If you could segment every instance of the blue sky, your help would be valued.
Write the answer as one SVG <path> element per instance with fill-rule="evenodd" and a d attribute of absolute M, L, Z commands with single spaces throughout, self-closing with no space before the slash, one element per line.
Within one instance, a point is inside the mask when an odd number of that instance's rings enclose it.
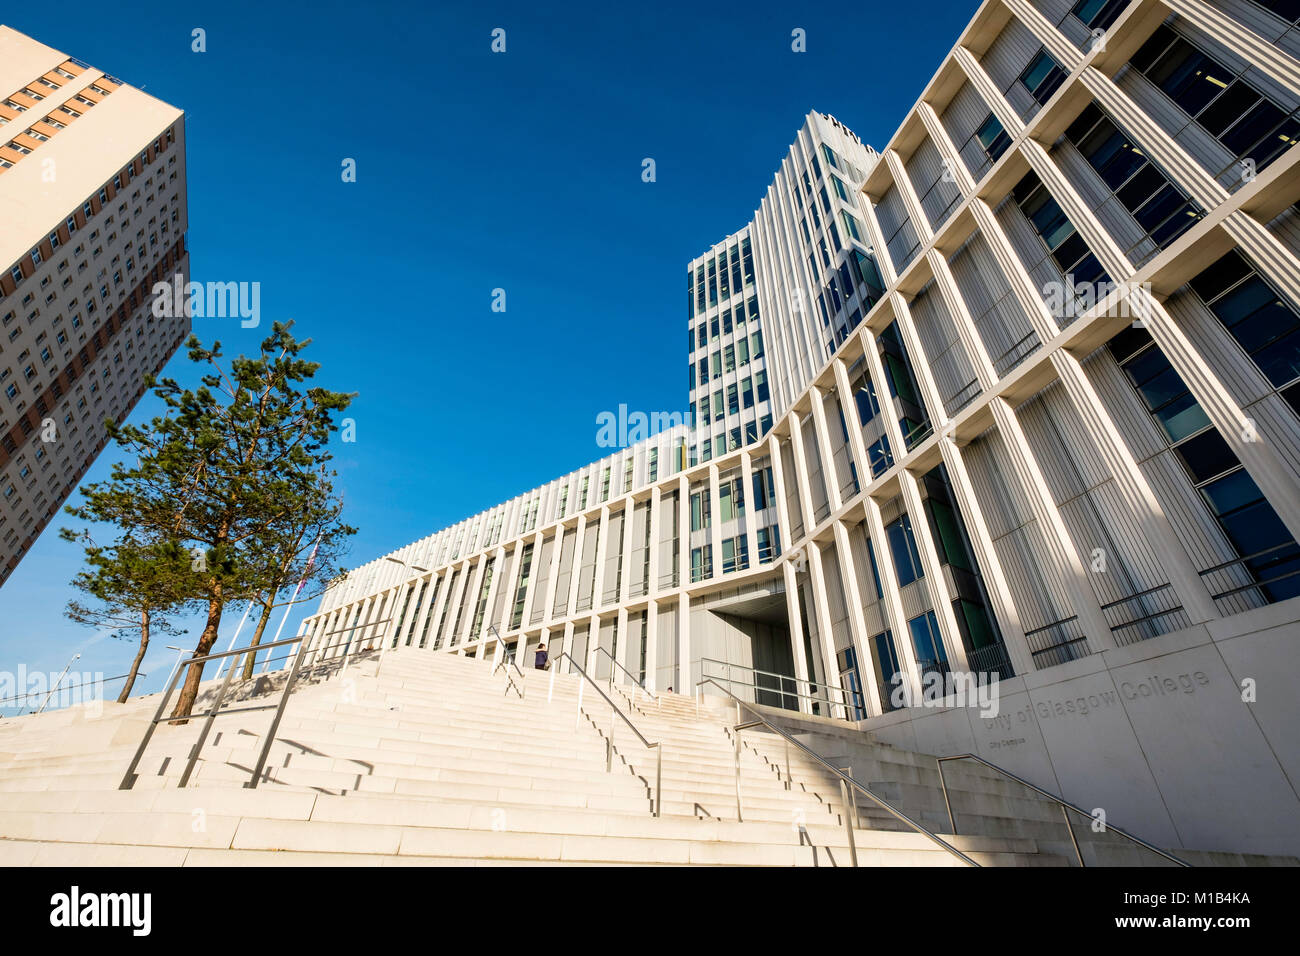
<path fill-rule="evenodd" d="M 72 18 L 57 8 L 10 7 L 6 23 L 186 110 L 191 264 L 195 280 L 261 282 L 262 329 L 241 329 L 234 319 L 198 319 L 194 332 L 233 353 L 254 349 L 272 320 L 293 318 L 297 335 L 312 337 L 322 385 L 360 394 L 353 406 L 358 441 L 335 448 L 350 522 L 359 527 L 348 566 L 354 566 L 596 459 L 596 414 L 606 409 L 682 410 L 687 402 L 682 277 L 686 261 L 747 222 L 808 110 L 829 111 L 876 148 L 883 147 L 979 4 L 972 0 L 809 8 L 797 3 L 596 5 L 351 3 L 276 6 L 241 2 L 115 7 L 115 17 Z M 81 550 L 57 539 L 63 515 L 45 531 L 0 591 L 0 670 L 58 671 L 79 650 L 78 670 L 124 673 L 134 645 L 103 638 L 62 618 Z M 156 640 L 137 689 L 156 690 L 175 657 Z M 188 359 L 178 352 L 164 373 L 192 382 Z M 115 454 L 110 447 L 82 481 L 105 478 Z M 206 29 L 207 53 L 191 53 L 191 29 Z M 357 160 L 357 183 L 341 182 L 342 159 Z M 506 289 L 507 312 L 490 311 L 492 289 Z M 491 31 L 506 29 L 506 53 L 491 53 Z M 150 396 L 131 415 L 140 422 L 159 410 Z M 806 30 L 807 53 L 790 51 L 794 28 Z M 642 159 L 656 161 L 657 182 L 641 181 Z M 227 610 L 223 647 L 243 607 Z M 314 602 L 292 613 L 285 634 L 291 634 Z"/>

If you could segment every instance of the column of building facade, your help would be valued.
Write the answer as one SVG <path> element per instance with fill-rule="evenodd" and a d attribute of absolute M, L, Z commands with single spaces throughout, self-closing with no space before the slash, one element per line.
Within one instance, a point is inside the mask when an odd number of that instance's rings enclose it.
<path fill-rule="evenodd" d="M 952 50 L 952 57 L 985 104 L 995 116 L 1008 136 L 1014 141 L 1020 138 L 1026 128 L 1018 114 L 1004 97 L 1001 91 L 972 52 L 959 44 Z"/>
<path fill-rule="evenodd" d="M 1189 196 L 1207 210 L 1213 210 L 1228 198 L 1227 190 L 1220 184 L 1145 110 L 1139 106 L 1108 76 L 1089 65 L 1080 73 L 1080 82 L 1095 101 L 1130 136 L 1134 138 L 1144 154 L 1176 183 L 1184 188 Z"/>
<path fill-rule="evenodd" d="M 406 592 L 404 599 L 404 609 L 413 615 L 420 613 L 420 609 L 414 605 L 420 592 L 420 578 L 409 578 L 404 585 Z M 402 620 L 393 618 L 387 628 L 396 641 L 400 644 L 411 628 L 411 618 L 404 616 Z M 383 618 L 377 609 L 372 609 L 373 613 L 365 614 L 360 633 L 364 636 L 368 629 L 368 624 L 373 621 L 377 627 Z M 398 610 L 398 606 L 394 606 L 394 610 Z"/>
<path fill-rule="evenodd" d="M 750 569 L 759 565 L 760 559 L 757 548 L 756 526 L 757 522 L 757 509 L 753 491 L 753 463 L 749 447 L 744 447 L 740 455 L 742 490 L 742 499 L 745 503 L 742 525 L 745 543 L 745 552 L 748 556 L 747 564 Z"/>
<path fill-rule="evenodd" d="M 916 112 L 930 138 L 940 153 L 946 173 L 952 177 L 952 181 L 957 185 L 963 199 L 968 199 L 975 193 L 975 183 L 965 162 L 961 160 L 959 152 L 931 104 L 922 100 L 916 107 Z M 950 215 L 950 221 L 958 214 L 953 210 Z"/>
<path fill-rule="evenodd" d="M 337 610 L 335 623 L 330 629 L 336 633 L 330 634 L 325 644 L 323 658 L 328 660 L 339 656 L 342 650 L 339 645 L 345 638 L 349 623 L 355 618 L 358 608 L 356 604 L 350 603 Z"/>
<path fill-rule="evenodd" d="M 422 601 L 420 607 L 416 609 L 414 619 L 408 633 L 410 637 L 410 646 L 414 648 L 418 647 L 418 640 L 424 624 L 428 617 L 435 597 L 430 590 L 435 587 L 438 576 L 436 572 L 431 572 L 420 577 L 427 599 Z M 401 646 L 406 646 L 406 641 L 402 640 Z"/>
<path fill-rule="evenodd" d="M 1209 596 L 1157 501 L 1154 494 L 1109 414 L 1074 356 L 1063 350 L 1052 350 L 1049 358 L 1073 410 L 1084 422 L 1093 421 L 1091 432 L 1096 438 L 1103 457 L 1125 501 L 1139 518 L 1162 560 L 1181 601 L 1194 622 L 1217 616 Z M 970 203 L 976 224 L 1007 279 L 1017 302 L 1042 342 L 1049 342 L 1057 332 L 1056 323 L 1019 257 L 1015 253 L 990 208 L 977 198 Z M 972 496 L 970 503 L 962 502 L 964 508 L 979 509 Z"/>
<path fill-rule="evenodd" d="M 437 592 L 429 602 L 428 636 L 425 650 L 432 652 L 438 640 L 438 627 L 446 604 L 451 599 L 450 594 L 452 590 L 450 583 L 453 570 L 450 566 L 441 570 L 441 581 Z"/>
<path fill-rule="evenodd" d="M 864 672 L 864 668 L 870 668 L 873 658 L 872 653 L 868 650 L 871 636 L 866 626 L 861 593 L 858 581 L 857 563 L 853 556 L 847 527 L 844 520 L 836 519 L 832 524 L 836 554 L 838 559 L 845 602 L 847 606 L 852 645 L 857 665 L 858 681 L 863 699 L 861 703 L 868 716 L 878 716 L 885 712 L 880 698 L 879 689 L 874 679 L 869 679 L 870 671 Z"/>
<path fill-rule="evenodd" d="M 1205 413 L 1242 463 L 1295 539 L 1300 540 L 1300 487 L 1293 472 L 1269 444 L 1259 440 L 1253 424 L 1163 305 L 1143 289 L 1138 289 L 1131 295 L 1143 299 L 1143 323 Z"/>
<path fill-rule="evenodd" d="M 605 504 L 600 507 L 596 547 L 594 558 L 592 590 L 592 610 L 605 606 L 603 580 L 605 569 L 605 562 L 608 552 L 608 535 L 611 512 L 609 504 Z M 580 564 L 581 556 L 579 552 L 575 557 L 575 563 Z M 580 539 L 578 543 L 580 549 L 581 543 Z"/>
<path fill-rule="evenodd" d="M 1017 481 L 1035 516 L 1053 560 L 1060 571 L 1074 610 L 1084 631 L 1089 637 L 1089 648 L 1094 652 L 1113 649 L 1116 644 L 1094 591 L 1086 576 L 1088 572 L 1081 561 L 1035 457 L 1029 451 L 1028 440 L 1021 427 L 1015 410 L 1001 397 L 994 397 L 990 404 L 1004 448 L 1008 450 Z"/>
<path fill-rule="evenodd" d="M 911 515 L 913 535 L 926 580 L 925 586 L 940 629 L 941 639 L 946 643 L 949 663 L 952 670 L 960 673 L 969 672 L 965 643 L 954 612 L 955 596 L 948 587 L 926 510 L 919 489 L 919 478 L 904 467 L 899 473 L 898 479 L 907 512 Z"/>
<path fill-rule="evenodd" d="M 647 611 L 646 654 L 647 658 L 646 677 L 646 687 L 652 693 L 658 693 L 657 671 L 658 667 L 658 600 L 655 596 L 659 590 L 659 558 L 662 512 L 660 485 L 656 484 L 651 490 L 650 503 L 647 519 L 650 529 L 650 549 L 646 583 Z"/>
<path fill-rule="evenodd" d="M 406 605 L 406 599 L 411 590 L 412 580 L 408 579 L 401 582 L 394 590 L 395 597 L 389 619 L 383 630 L 381 641 L 386 650 L 396 646 L 394 642 L 399 639 L 397 633 L 402 622 L 400 618 L 402 611 Z"/>
<path fill-rule="evenodd" d="M 674 686 L 678 693 L 694 695 L 698 690 L 690 684 L 690 658 L 691 648 L 689 615 L 690 599 L 687 587 L 690 570 L 690 483 L 684 470 L 678 479 L 678 567 L 682 569 L 679 579 L 678 631 L 677 635 L 678 653 L 677 681 Z"/>
<path fill-rule="evenodd" d="M 533 553 L 533 565 L 530 569 L 529 581 L 526 587 L 523 612 L 521 616 L 519 629 L 521 633 L 526 632 L 531 626 L 530 621 L 538 596 L 537 586 L 544 543 L 544 532 L 537 531 L 532 534 Z M 545 592 L 540 595 L 545 601 Z M 521 548 L 523 543 L 521 539 Z"/>
<path fill-rule="evenodd" d="M 588 624 L 587 660 L 582 666 L 594 679 L 597 672 L 596 666 L 603 656 L 599 653 L 601 617 L 596 610 L 601 604 L 599 593 L 600 578 L 603 572 L 603 559 L 606 553 L 609 511 L 608 505 L 603 505 L 600 511 L 597 534 L 596 562 L 593 568 L 592 597 L 592 611 Z M 575 552 L 575 566 L 581 568 L 581 559 L 582 536 L 580 533 Z M 577 571 L 573 582 L 575 602 L 581 572 Z M 616 470 L 611 472 L 611 483 L 616 479 L 621 483 L 622 477 Z"/>
<path fill-rule="evenodd" d="M 875 482 L 861 429 L 860 419 L 855 397 L 848 379 L 846 366 L 842 358 L 837 357 L 831 362 L 834 376 L 834 386 L 833 391 L 839 403 L 840 412 L 845 422 L 851 458 L 857 477 L 860 491 L 864 491 Z"/>
<path fill-rule="evenodd" d="M 882 581 L 884 616 L 887 626 L 895 637 L 894 644 L 897 653 L 901 647 L 899 663 L 902 667 L 907 688 L 913 699 L 919 699 L 920 686 L 918 669 L 906 626 L 906 619 L 897 585 L 897 580 L 883 529 L 878 500 L 870 494 L 864 494 L 862 501 L 869 538 L 877 544 L 877 569 Z M 874 336 L 865 324 L 861 327 L 859 339 L 870 377 L 877 394 L 886 435 L 897 459 L 902 459 L 908 452 L 899 421 L 889 406 L 888 381 Z M 885 249 L 873 208 L 867 208 L 866 224 L 875 249 Z M 868 656 L 860 658 L 863 668 L 877 662 L 882 674 L 888 676 L 890 663 L 876 660 L 876 647 L 869 641 L 862 646 Z M 883 253 L 877 259 L 888 288 L 898 280 L 888 255 Z M 884 478 L 903 469 L 894 463 L 881 474 Z M 854 430 L 863 445 L 859 428 Z M 893 307 L 891 299 L 885 307 Z"/>
<path fill-rule="evenodd" d="M 981 507 L 975 494 L 964 459 L 956 441 L 946 438 L 939 445 L 953 493 L 963 516 L 967 534 L 975 554 L 986 593 L 989 597 L 1002 639 L 1015 673 L 1019 675 L 1030 673 L 1035 669 L 1033 660 L 1006 573 L 1003 568 Z"/>
<path fill-rule="evenodd" d="M 964 515 L 986 586 L 993 585 L 990 597 L 1004 642 L 1017 674 L 1033 670 L 1028 649 L 1006 578 L 991 541 L 987 527 L 950 433 L 947 429 L 939 443 L 940 451 L 948 467 L 951 485 L 959 507 Z M 982 390 L 987 391 L 995 386 L 997 376 L 946 261 L 934 249 L 928 255 L 936 283 L 958 329 L 964 329 L 963 344 L 974 361 Z M 970 197 L 974 188 L 973 181 L 942 124 L 929 103 L 921 102 L 917 108 L 923 123 L 963 194 Z M 1043 307 L 1039 323 L 1035 325 L 1042 341 L 1048 341 L 1055 330 Z M 951 611 L 951 597 L 942 578 L 932 578 L 944 585 L 942 595 L 936 595 L 936 604 L 941 603 Z M 847 375 L 837 361 L 837 381 L 844 392 L 848 393 Z M 964 644 L 957 637 L 956 622 L 953 614 L 953 645 L 965 659 Z M 992 221 L 988 208 L 980 199 L 972 199 L 971 206 L 980 206 Z M 954 460 L 960 467 L 960 480 L 952 480 Z M 860 432 L 855 430 L 856 446 L 864 446 Z M 873 365 L 872 376 L 883 375 L 883 366 L 878 372 Z M 981 214 L 975 211 L 977 225 Z M 948 624 L 941 619 L 941 630 Z M 1003 251 L 1015 255 L 1007 246 Z M 866 455 L 864 448 L 856 454 Z M 968 661 L 961 669 L 968 670 Z"/>
<path fill-rule="evenodd" d="M 810 536 L 816 524 L 812 500 L 808 465 L 805 458 L 804 450 L 805 446 L 800 413 L 797 408 L 792 408 L 788 419 L 790 424 L 790 438 L 794 471 L 794 479 L 801 511 L 804 517 L 804 536 Z M 795 543 L 793 539 L 789 542 L 793 548 Z"/>
<path fill-rule="evenodd" d="M 615 600 L 619 606 L 625 606 L 630 599 L 632 550 L 636 508 L 635 499 L 629 494 L 623 499 L 622 522 L 622 540 L 620 544 L 620 554 L 618 574 L 618 592 Z M 650 516 L 647 512 L 647 523 Z"/>
<path fill-rule="evenodd" d="M 328 659 L 328 646 L 330 642 L 327 636 L 333 628 L 331 622 L 338 617 L 339 611 L 335 609 L 317 617 L 318 625 L 313 633 L 311 655 L 307 663 L 313 664 Z"/>
<path fill-rule="evenodd" d="M 486 564 L 486 553 L 479 555 L 477 559 L 466 558 L 473 568 L 472 584 L 467 587 L 462 605 L 458 607 L 461 619 L 455 636 L 458 653 L 463 653 L 467 644 L 470 642 L 477 600 L 481 587 Z"/>
<path fill-rule="evenodd" d="M 1236 210 L 1223 221 L 1224 228 L 1245 255 L 1256 263 L 1267 276 L 1270 282 L 1294 303 L 1300 303 L 1300 260 L 1263 225 L 1245 211 Z M 1240 441 L 1246 447 L 1243 452 L 1233 447 L 1295 539 L 1300 541 L 1300 483 L 1294 470 L 1273 447 L 1257 437 L 1252 441 Z M 1243 430 L 1240 435 L 1253 434 L 1253 423 L 1247 421 L 1243 411 L 1242 418 L 1250 431 Z M 1233 444 L 1232 436 L 1224 435 L 1226 440 Z"/>
<path fill-rule="evenodd" d="M 1138 519 L 1145 538 L 1155 554 L 1180 602 L 1193 624 L 1218 618 L 1219 614 L 1210 594 L 1118 430 L 1076 357 L 1063 348 L 1053 352 L 1050 358 L 1065 391 L 1069 396 L 1077 414 L 1095 443 L 1125 505 Z"/>
<path fill-rule="evenodd" d="M 831 514 L 837 513 L 844 504 L 840 489 L 840 481 L 835 462 L 825 414 L 824 395 L 821 389 L 815 386 L 810 386 L 811 410 L 815 441 L 822 464 L 822 477 L 827 494 L 828 509 Z"/>
<path fill-rule="evenodd" d="M 1071 42 L 1028 0 L 1003 0 L 1004 4 L 1012 14 L 1040 40 L 1053 58 L 1068 74 L 1077 69 L 1082 59 L 1079 49 Z"/>
<path fill-rule="evenodd" d="M 450 605 L 447 611 L 446 632 L 442 637 L 442 644 L 441 649 L 448 652 L 453 650 L 455 634 L 456 614 L 466 593 L 468 580 L 470 576 L 470 568 L 468 559 L 458 562 L 460 572 L 457 576 L 457 581 L 454 593 L 449 597 Z M 455 563 L 449 567 L 449 573 L 457 568 Z"/>
<path fill-rule="evenodd" d="M 847 700 L 840 678 L 835 642 L 829 610 L 829 599 L 825 581 L 822 547 L 811 537 L 808 542 L 809 570 L 809 580 L 813 595 L 813 609 L 816 617 L 821 646 L 819 650 L 823 657 L 827 698 L 831 715 L 846 719 L 850 716 L 842 704 Z"/>
<path fill-rule="evenodd" d="M 577 594 L 581 576 L 581 558 L 586 525 L 585 514 L 579 514 L 576 521 L 575 543 L 568 594 L 565 603 L 565 617 L 567 621 L 565 629 L 566 645 L 572 657 L 573 635 L 577 621 L 576 606 Z M 579 666 L 590 672 L 590 662 L 593 645 L 598 636 L 593 633 L 589 624 L 585 660 L 575 661 Z"/>
<path fill-rule="evenodd" d="M 628 626 L 627 606 L 629 602 L 632 571 L 632 548 L 635 530 L 636 501 L 630 494 L 624 498 L 622 518 L 622 537 L 618 575 L 618 593 L 616 600 L 620 610 L 619 633 L 630 635 L 624 639 L 625 650 L 631 647 L 630 633 L 626 630 Z M 629 673 L 635 673 L 635 669 L 639 664 L 639 660 L 629 664 L 625 656 L 624 665 Z M 629 681 L 627 674 L 620 673 L 616 675 L 621 684 Z"/>
<path fill-rule="evenodd" d="M 787 620 L 796 674 L 796 683 L 799 711 L 811 715 L 813 690 L 809 677 L 809 663 L 807 659 L 803 630 L 800 599 L 795 569 L 792 560 L 781 560 L 781 566 L 786 597 Z"/>
<path fill-rule="evenodd" d="M 497 627 L 497 633 L 504 636 L 508 631 L 515 598 L 514 593 L 521 563 L 524 544 L 523 538 L 518 538 L 509 546 L 509 556 L 508 567 L 504 569 L 504 574 L 499 577 L 504 589 L 504 598 L 501 603 L 501 612 L 490 622 Z M 522 651 L 521 643 L 516 651 Z M 491 614 L 492 601 L 488 606 Z"/>
<path fill-rule="evenodd" d="M 347 604 L 336 611 L 334 617 L 326 633 L 323 649 L 323 659 L 328 660 L 337 656 L 340 650 L 337 646 L 342 638 L 346 623 L 355 612 L 353 605 Z"/>
<path fill-rule="evenodd" d="M 557 524 L 554 530 L 552 551 L 545 590 L 541 596 L 543 601 L 541 623 L 543 628 L 542 639 L 546 644 L 551 657 L 555 658 L 566 648 L 561 637 L 561 648 L 552 649 L 549 639 L 554 630 L 551 625 L 560 559 L 562 551 L 564 528 L 562 524 Z M 572 670 L 567 663 L 564 670 L 568 672 Z M 561 634 L 565 633 L 562 627 Z"/>
<path fill-rule="evenodd" d="M 965 648 L 952 606 L 954 598 L 943 575 L 937 549 L 916 483 L 918 479 L 905 468 L 900 468 L 897 477 L 927 581 L 926 586 L 952 669 L 963 672 L 968 670 Z M 948 431 L 948 416 L 916 331 L 910 308 L 896 288 L 890 294 L 898 328 L 911 359 L 911 365 L 926 405 L 933 432 L 941 436 Z M 895 188 L 899 191 L 923 247 L 933 240 L 933 234 L 903 166 L 895 151 L 887 150 L 885 155 Z M 984 391 L 996 377 L 981 342 L 966 352 L 976 370 Z M 949 311 L 954 324 L 960 329 L 969 319 L 964 307 L 952 304 L 961 297 L 951 287 L 940 291 L 947 305 L 960 311 Z M 953 281 L 941 257 L 934 278 L 937 285 L 941 282 L 941 273 Z M 958 344 L 963 347 L 972 330 L 968 329 Z M 900 446 L 899 456 L 905 455 L 906 443 Z"/>
<path fill-rule="evenodd" d="M 492 617 L 494 603 L 496 595 L 501 589 L 504 578 L 506 555 L 505 546 L 497 545 L 493 552 L 493 574 L 492 579 L 489 583 L 484 603 L 484 617 L 477 638 L 487 640 L 491 634 L 490 627 L 496 623 Z M 500 640 L 493 639 L 495 644 L 501 644 Z M 486 551 L 483 558 L 486 562 Z"/>
<path fill-rule="evenodd" d="M 907 623 L 906 611 L 903 606 L 897 577 L 884 529 L 879 502 L 871 496 L 864 496 L 865 513 L 870 539 L 876 543 L 876 570 L 881 580 L 882 600 L 886 612 L 885 616 L 901 666 L 908 700 L 921 700 L 920 671 Z M 890 675 L 889 665 L 881 660 L 880 672 L 887 680 Z"/>
<path fill-rule="evenodd" d="M 1253 67 L 1286 86 L 1293 92 L 1300 92 L 1300 63 L 1276 44 L 1267 40 L 1202 0 L 1163 0 L 1165 5 L 1188 21 L 1192 25 L 1222 40 Z"/>
<path fill-rule="evenodd" d="M 707 470 L 707 481 L 703 493 L 708 495 L 709 500 L 708 509 L 710 517 L 708 526 L 709 548 L 711 555 L 708 579 L 720 580 L 723 572 L 722 549 L 722 525 L 720 505 L 720 494 L 719 469 L 716 463 L 710 463 Z"/>
<path fill-rule="evenodd" d="M 615 628 L 613 645 L 610 650 L 613 660 L 610 665 L 610 681 L 619 684 L 626 684 L 627 680 L 622 668 L 627 666 L 625 661 L 630 643 L 628 628 L 629 615 L 626 606 L 619 605 L 615 615 Z"/>
<path fill-rule="evenodd" d="M 1131 290 L 1128 298 L 1162 352 L 1276 510 L 1293 537 L 1300 538 L 1300 486 L 1293 472 L 1273 449 L 1258 441 L 1246 415 L 1161 302 L 1141 288 Z M 1186 153 L 1100 72 L 1088 69 L 1085 77 L 1089 90 L 1106 101 L 1102 104 L 1127 116 L 1141 132 L 1139 144 L 1182 175 L 1181 184 L 1211 209 L 1226 199 L 1226 193 Z M 1029 140 L 1024 143 L 1023 153 L 1109 273 L 1118 279 L 1133 275 L 1132 265 L 1039 143 Z M 1239 244 L 1243 241 L 1266 249 L 1277 240 L 1264 239 L 1267 229 L 1249 227 L 1249 217 L 1227 217 L 1224 228 Z M 1282 250 L 1282 255 L 1294 267 L 1296 259 Z M 1191 599 L 1197 600 L 1195 589 L 1190 589 Z M 1283 270 L 1282 274 L 1294 274 L 1294 270 Z"/>

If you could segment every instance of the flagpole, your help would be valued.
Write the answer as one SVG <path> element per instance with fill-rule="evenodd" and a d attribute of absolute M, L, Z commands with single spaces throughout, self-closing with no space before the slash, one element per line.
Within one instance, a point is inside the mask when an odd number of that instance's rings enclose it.
<path fill-rule="evenodd" d="M 232 650 L 239 635 L 254 605 L 254 601 L 250 601 L 239 624 L 226 649 L 226 652 Z M 224 671 L 226 664 L 232 660 L 232 657 L 224 657 L 222 661 L 217 673 L 214 679 L 219 679 Z"/>
<path fill-rule="evenodd" d="M 314 565 L 320 542 L 320 536 L 318 536 L 301 578 L 290 600 L 287 604 L 284 614 L 271 644 L 278 641 L 291 610 L 306 582 Z M 263 664 L 261 672 L 265 673 L 269 667 L 271 655 L 269 655 Z"/>

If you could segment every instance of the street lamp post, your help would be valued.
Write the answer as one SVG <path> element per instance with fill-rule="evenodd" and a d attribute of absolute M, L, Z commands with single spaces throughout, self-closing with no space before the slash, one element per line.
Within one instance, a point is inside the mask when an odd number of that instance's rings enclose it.
<path fill-rule="evenodd" d="M 80 659 L 81 654 L 77 652 L 69 661 L 57 680 L 55 681 L 45 699 L 40 707 L 35 713 L 39 714 L 45 709 L 57 688 L 67 674 L 74 662 Z"/>
<path fill-rule="evenodd" d="M 185 650 L 185 648 L 167 644 L 166 649 L 177 651 L 177 656 L 172 668 L 164 684 L 164 692 L 169 685 L 180 663 L 181 657 Z"/>

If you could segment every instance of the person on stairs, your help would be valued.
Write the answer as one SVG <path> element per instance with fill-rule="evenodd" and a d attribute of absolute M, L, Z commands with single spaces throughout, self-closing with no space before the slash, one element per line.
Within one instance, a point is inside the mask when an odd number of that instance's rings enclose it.
<path fill-rule="evenodd" d="M 538 645 L 535 657 L 535 669 L 544 670 L 548 669 L 548 655 L 545 644 Z"/>

